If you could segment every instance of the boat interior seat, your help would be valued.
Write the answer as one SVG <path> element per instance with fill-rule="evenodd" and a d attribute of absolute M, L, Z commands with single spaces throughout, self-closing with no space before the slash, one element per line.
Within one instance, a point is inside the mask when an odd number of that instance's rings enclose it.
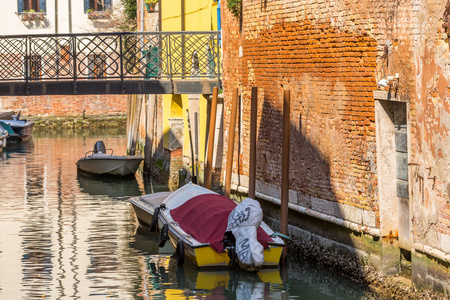
<path fill-rule="evenodd" d="M 103 141 L 97 141 L 94 146 L 94 153 L 102 153 L 106 154 L 106 149 L 105 145 Z"/>

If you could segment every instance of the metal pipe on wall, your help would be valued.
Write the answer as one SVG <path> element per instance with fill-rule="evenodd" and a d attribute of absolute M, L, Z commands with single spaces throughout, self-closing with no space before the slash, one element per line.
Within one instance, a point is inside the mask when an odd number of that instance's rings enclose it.
<path fill-rule="evenodd" d="M 282 171 L 281 184 L 281 194 L 280 217 L 280 232 L 285 235 L 287 235 L 288 227 L 288 213 L 289 191 L 289 163 L 290 141 L 290 91 L 285 89 L 283 99 L 283 128 L 282 132 L 283 136 L 282 141 L 282 166 L 281 173 Z M 286 248 L 284 248 L 283 253 L 283 260 L 286 256 Z"/>
<path fill-rule="evenodd" d="M 57 34 L 59 33 L 59 29 L 58 14 L 58 0 L 55 0 L 55 33 Z"/>
<path fill-rule="evenodd" d="M 144 24 L 145 24 L 144 21 L 144 9 L 145 7 L 144 0 L 141 0 L 140 3 L 140 26 L 141 24 L 140 30 L 141 32 L 145 31 Z"/>
<path fill-rule="evenodd" d="M 236 119 L 237 112 L 238 92 L 238 88 L 233 89 L 232 103 L 231 116 L 230 121 L 228 146 L 227 159 L 226 171 L 225 186 L 224 196 L 230 197 L 230 193 L 232 169 L 233 162 L 234 146 L 235 135 Z"/>
<path fill-rule="evenodd" d="M 213 151 L 214 147 L 215 132 L 216 114 L 217 110 L 218 92 L 218 88 L 214 86 L 213 90 L 213 94 L 211 106 L 210 117 L 209 131 L 207 151 L 207 156 L 205 169 L 204 180 L 204 187 L 210 190 L 211 184 Z"/>
<path fill-rule="evenodd" d="M 68 14 L 69 30 L 70 35 L 72 32 L 72 1 L 70 0 L 68 0 Z"/>
<path fill-rule="evenodd" d="M 255 199 L 256 187 L 255 188 L 256 182 L 256 145 L 257 123 L 257 87 L 252 87 L 251 96 L 251 108 L 250 131 L 250 147 L 249 170 L 249 190 L 248 197 L 254 199 Z"/>

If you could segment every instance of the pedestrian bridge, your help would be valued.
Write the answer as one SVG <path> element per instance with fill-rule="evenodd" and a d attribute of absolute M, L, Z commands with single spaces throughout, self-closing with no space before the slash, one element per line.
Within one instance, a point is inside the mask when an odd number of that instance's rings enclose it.
<path fill-rule="evenodd" d="M 128 94 L 211 94 L 214 87 L 221 87 L 220 35 L 218 31 L 211 32 L 155 32 L 135 33 L 125 32 L 85 34 L 62 34 L 22 36 L 0 36 L 0 96 L 43 95 Z"/>

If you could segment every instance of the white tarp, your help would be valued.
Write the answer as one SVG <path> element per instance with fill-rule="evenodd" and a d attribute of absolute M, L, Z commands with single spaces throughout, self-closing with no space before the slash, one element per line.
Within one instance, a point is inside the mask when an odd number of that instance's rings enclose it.
<path fill-rule="evenodd" d="M 231 231 L 236 239 L 236 253 L 238 257 L 240 268 L 247 271 L 254 271 L 260 269 L 264 262 L 264 249 L 257 239 L 257 229 L 260 225 L 262 221 L 263 213 L 261 208 L 259 202 L 250 198 L 247 198 L 239 204 L 230 214 L 228 218 L 228 226 L 226 231 Z"/>

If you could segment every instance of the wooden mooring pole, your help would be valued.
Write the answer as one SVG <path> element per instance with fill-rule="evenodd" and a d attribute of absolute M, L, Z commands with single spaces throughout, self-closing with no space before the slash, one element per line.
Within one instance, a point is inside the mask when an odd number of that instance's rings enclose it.
<path fill-rule="evenodd" d="M 251 98 L 251 108 L 250 131 L 250 147 L 249 170 L 249 186 L 248 197 L 254 199 L 255 199 L 256 189 L 256 145 L 257 123 L 257 87 L 252 87 Z"/>
<path fill-rule="evenodd" d="M 289 234 L 288 233 L 288 213 L 289 191 L 289 163 L 290 141 L 290 91 L 285 89 L 283 100 L 283 128 L 282 132 L 283 136 L 282 147 L 282 164 L 281 193 L 280 221 L 280 232 L 285 235 Z M 282 259 L 285 260 L 286 256 L 286 246 L 283 251 Z"/>
<path fill-rule="evenodd" d="M 230 198 L 230 193 L 232 173 L 233 158 L 234 150 L 235 131 L 236 123 L 237 108 L 238 96 L 238 88 L 233 89 L 232 102 L 231 114 L 229 132 L 228 148 L 227 159 L 226 172 L 225 187 L 224 196 Z"/>
<path fill-rule="evenodd" d="M 214 145 L 215 134 L 216 116 L 217 110 L 218 92 L 218 88 L 214 87 L 213 91 L 213 95 L 211 105 L 210 118 L 209 131 L 207 151 L 207 156 L 205 169 L 204 182 L 204 187 L 208 189 L 212 188 L 211 187 L 212 173 L 212 164 Z"/>

